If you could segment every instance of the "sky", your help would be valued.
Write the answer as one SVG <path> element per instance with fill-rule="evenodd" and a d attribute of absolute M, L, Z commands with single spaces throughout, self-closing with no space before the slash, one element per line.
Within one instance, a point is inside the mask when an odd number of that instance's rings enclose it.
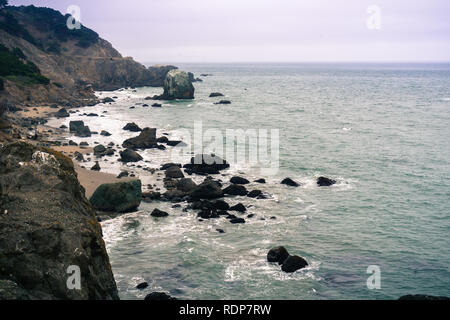
<path fill-rule="evenodd" d="M 141 62 L 164 63 L 187 62 L 433 62 L 450 62 L 450 0 L 236 0 L 39 0 L 9 0 L 10 5 L 30 5 L 50 7 L 65 13 L 70 5 L 79 6 L 81 22 L 107 40 L 125 56 L 131 56 Z"/>

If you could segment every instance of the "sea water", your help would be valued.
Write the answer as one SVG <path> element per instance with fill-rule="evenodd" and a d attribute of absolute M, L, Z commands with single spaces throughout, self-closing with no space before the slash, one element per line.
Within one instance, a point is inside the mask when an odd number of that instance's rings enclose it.
<path fill-rule="evenodd" d="M 241 175 L 249 179 L 266 178 L 266 185 L 251 183 L 248 190 L 259 189 L 272 194 L 272 199 L 260 200 L 239 197 L 226 199 L 231 204 L 244 203 L 255 217 L 246 219 L 246 225 L 232 225 L 224 218 L 200 222 L 193 211 L 185 212 L 165 202 L 143 203 L 138 211 L 103 222 L 103 233 L 121 299 L 141 299 L 151 291 L 165 291 L 180 299 L 394 299 L 406 294 L 450 295 L 450 64 L 187 64 L 180 67 L 197 75 L 210 74 L 195 84 L 195 100 L 164 102 L 162 108 L 143 107 L 145 97 L 162 93 L 162 88 L 140 88 L 98 93 L 100 97 L 117 97 L 116 103 L 80 109 L 81 113 L 97 112 L 105 117 L 72 116 L 70 120 L 81 119 L 95 131 L 108 130 L 113 136 L 72 140 L 122 143 L 124 139 L 137 135 L 121 129 L 127 122 L 135 122 L 142 127 L 153 127 L 175 139 L 182 130 L 193 130 L 195 122 L 201 121 L 204 129 L 279 129 L 279 168 L 275 175 L 263 176 L 257 166 L 241 163 L 233 164 L 226 176 L 219 176 L 225 183 L 232 175 Z M 266 262 L 268 249 L 284 245 L 290 253 L 302 256 L 310 263 L 308 267 L 292 274 L 282 273 L 280 266 Z M 170 151 L 148 150 L 142 154 L 153 168 L 171 160 Z M 378 288 L 369 288 L 366 281 L 372 274 L 366 272 L 369 266 L 379 267 Z M 315 182 L 320 175 L 337 180 L 335 186 L 320 188 Z M 169 212 L 170 216 L 163 219 L 151 218 L 150 213 L 155 207 Z M 279 183 L 287 176 L 303 184 L 298 188 L 287 187 Z M 103 171 L 117 174 L 120 170 L 118 164 L 101 163 Z M 135 288 L 137 284 L 146 280 L 150 287 L 142 291 Z M 209 98 L 210 92 L 222 92 L 226 97 Z M 221 99 L 231 100 L 231 105 L 214 105 Z M 143 182 L 149 173 L 139 172 Z M 218 228 L 225 230 L 224 234 L 217 233 Z"/>

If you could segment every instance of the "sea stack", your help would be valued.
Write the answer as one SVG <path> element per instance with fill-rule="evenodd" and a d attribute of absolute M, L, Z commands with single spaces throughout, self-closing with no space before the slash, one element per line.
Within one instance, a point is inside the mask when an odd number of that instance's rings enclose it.
<path fill-rule="evenodd" d="M 187 73 L 180 70 L 176 69 L 168 72 L 164 82 L 164 89 L 163 98 L 164 100 L 185 99 L 194 99 L 194 95 L 195 89 Z"/>

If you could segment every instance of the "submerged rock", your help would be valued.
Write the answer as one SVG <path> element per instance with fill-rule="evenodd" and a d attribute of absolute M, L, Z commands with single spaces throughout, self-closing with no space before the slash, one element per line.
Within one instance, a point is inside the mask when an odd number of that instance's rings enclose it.
<path fill-rule="evenodd" d="M 337 181 L 324 177 L 319 177 L 317 180 L 317 184 L 322 187 L 327 186 L 331 186 L 337 183 L 335 182 Z"/>
<path fill-rule="evenodd" d="M 123 212 L 132 212 L 138 208 L 142 199 L 141 184 L 141 180 L 132 180 L 134 181 L 118 182 L 119 183 L 105 184 L 99 186 L 90 199 L 90 202 L 94 208 L 100 211 L 125 213 Z"/>
<path fill-rule="evenodd" d="M 62 154 L 50 149 L 36 147 L 23 142 L 17 142 L 0 148 L 0 243 L 0 300 L 106 300 L 119 299 L 117 290 L 102 235 L 102 230 L 94 211 L 85 196 L 84 190 L 79 183 L 71 160 Z M 75 271 L 67 267 L 77 265 L 81 268 L 80 290 L 69 290 L 67 286 L 68 277 Z M 6 209 L 9 214 L 3 214 Z"/>

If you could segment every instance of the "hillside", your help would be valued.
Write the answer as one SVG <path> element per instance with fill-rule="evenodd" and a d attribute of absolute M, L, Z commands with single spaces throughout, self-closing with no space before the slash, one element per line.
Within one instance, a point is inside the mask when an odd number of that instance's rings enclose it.
<path fill-rule="evenodd" d="M 72 105 L 77 105 L 96 102 L 93 90 L 115 90 L 122 87 L 153 86 L 162 86 L 164 78 L 167 72 L 175 67 L 169 66 L 159 66 L 148 68 L 128 57 L 123 57 L 110 43 L 103 39 L 94 31 L 83 26 L 79 29 L 69 30 L 66 25 L 68 17 L 53 9 L 31 6 L 9 7 L 0 10 L 0 98 L 5 98 L 14 103 L 54 103 Z"/>

